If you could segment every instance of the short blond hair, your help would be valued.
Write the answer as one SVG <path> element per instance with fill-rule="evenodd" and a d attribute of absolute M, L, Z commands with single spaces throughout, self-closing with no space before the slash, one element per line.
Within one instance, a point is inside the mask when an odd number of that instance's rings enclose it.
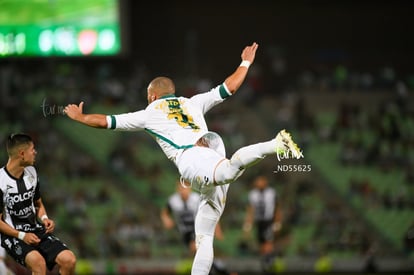
<path fill-rule="evenodd" d="M 175 94 L 175 84 L 170 78 L 162 76 L 161 77 L 157 77 L 151 81 L 148 87 L 149 90 L 155 94 L 159 96 L 170 94 Z"/>

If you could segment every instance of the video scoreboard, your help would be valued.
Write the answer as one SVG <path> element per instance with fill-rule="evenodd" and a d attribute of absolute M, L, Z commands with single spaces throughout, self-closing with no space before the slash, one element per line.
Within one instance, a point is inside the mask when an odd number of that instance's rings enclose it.
<path fill-rule="evenodd" d="M 121 30 L 119 6 L 118 0 L 0 0 L 0 58 L 24 56 L 30 57 L 46 56 L 85 56 L 116 55 L 121 52 Z"/>

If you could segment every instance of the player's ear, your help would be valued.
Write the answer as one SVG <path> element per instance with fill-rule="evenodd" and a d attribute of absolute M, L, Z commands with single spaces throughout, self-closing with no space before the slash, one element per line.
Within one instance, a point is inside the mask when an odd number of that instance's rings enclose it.
<path fill-rule="evenodd" d="M 24 147 L 20 147 L 17 152 L 18 156 L 23 160 L 24 160 L 25 150 L 25 148 Z"/>

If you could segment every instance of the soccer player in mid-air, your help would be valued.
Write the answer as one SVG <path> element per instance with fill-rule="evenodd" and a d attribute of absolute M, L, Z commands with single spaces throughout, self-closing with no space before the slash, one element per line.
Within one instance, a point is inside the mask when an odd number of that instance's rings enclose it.
<path fill-rule="evenodd" d="M 243 147 L 236 151 L 231 158 L 226 158 L 224 143 L 217 133 L 209 131 L 204 116 L 206 112 L 232 95 L 238 90 L 247 75 L 249 67 L 254 61 L 258 46 L 257 42 L 243 49 L 241 56 L 242 62 L 232 74 L 226 78 L 224 82 L 207 92 L 198 94 L 190 98 L 176 96 L 174 83 L 169 77 L 157 77 L 150 82 L 147 89 L 147 95 L 148 105 L 145 109 L 129 113 L 115 115 L 95 114 L 83 114 L 84 103 L 67 105 L 64 110 L 68 117 L 83 124 L 93 127 L 128 131 L 143 130 L 153 136 L 168 158 L 175 163 L 182 178 L 183 182 L 189 182 L 193 190 L 200 192 L 202 198 L 195 222 L 196 242 L 197 249 L 192 268 L 192 275 L 208 275 L 214 257 L 213 244 L 215 228 L 224 209 L 229 184 L 237 180 L 247 168 L 255 164 L 268 155 L 288 152 L 292 157 L 299 158 L 303 155 L 292 139 L 290 134 L 284 130 L 280 131 L 275 138 L 268 141 Z"/>

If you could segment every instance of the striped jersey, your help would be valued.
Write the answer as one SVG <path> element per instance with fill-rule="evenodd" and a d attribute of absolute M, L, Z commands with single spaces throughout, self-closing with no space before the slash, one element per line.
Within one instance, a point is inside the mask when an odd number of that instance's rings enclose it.
<path fill-rule="evenodd" d="M 144 110 L 123 114 L 107 116 L 108 128 L 117 130 L 134 131 L 143 129 L 153 136 L 168 158 L 175 162 L 184 149 L 190 148 L 202 137 L 206 137 L 207 143 L 210 136 L 213 143 L 216 135 L 208 135 L 209 131 L 204 116 L 206 112 L 216 105 L 224 101 L 224 99 L 231 95 L 224 83 L 207 92 L 196 95 L 190 98 L 182 97 L 177 97 L 174 95 L 168 95 L 156 100 L 148 105 Z"/>
<path fill-rule="evenodd" d="M 272 188 L 268 187 L 262 190 L 254 189 L 249 192 L 248 199 L 249 203 L 254 209 L 254 221 L 272 221 L 274 218 L 276 202 L 276 191 Z"/>
<path fill-rule="evenodd" d="M 175 193 L 169 197 L 168 201 L 167 208 L 169 212 L 174 218 L 176 222 L 179 232 L 183 234 L 193 232 L 194 228 L 195 216 L 197 212 L 200 200 L 200 195 L 196 193 L 192 192 L 189 196 L 187 200 L 183 200 L 179 193 Z"/>
<path fill-rule="evenodd" d="M 7 170 L 5 166 L 0 169 L 0 194 L 1 198 L 0 203 L 3 215 L 3 220 L 8 224 L 19 231 L 32 232 L 43 229 L 43 227 L 37 220 L 37 216 L 34 201 L 37 201 L 40 197 L 39 183 L 36 169 L 32 166 L 24 167 L 24 172 L 21 178 L 14 178 Z"/>

